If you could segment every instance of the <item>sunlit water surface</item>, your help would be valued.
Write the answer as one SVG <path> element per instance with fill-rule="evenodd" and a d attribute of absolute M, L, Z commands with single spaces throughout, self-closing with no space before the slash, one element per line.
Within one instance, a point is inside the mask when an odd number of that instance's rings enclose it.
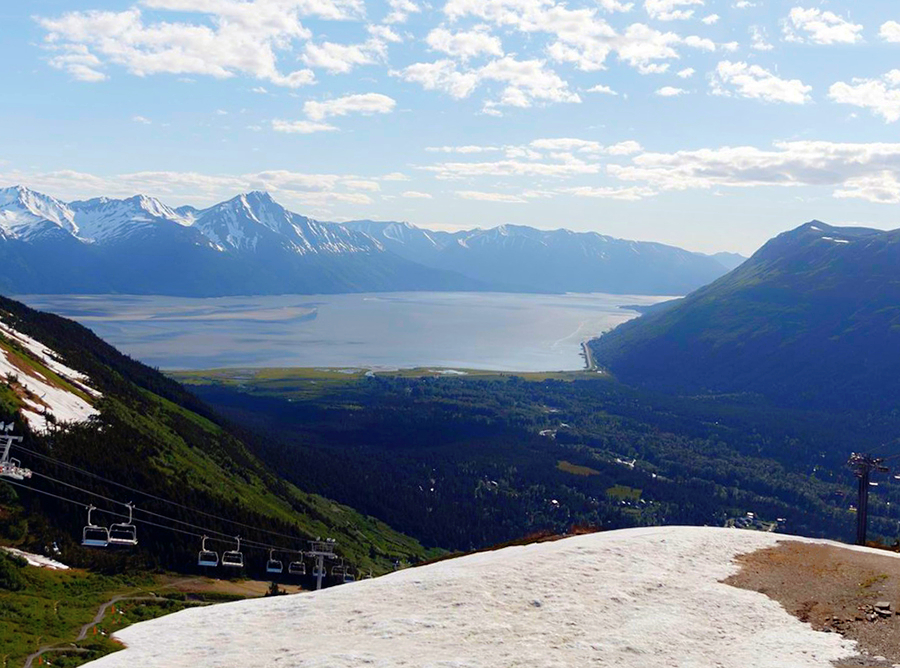
<path fill-rule="evenodd" d="M 157 296 L 88 295 L 27 295 L 17 297 L 35 308 L 51 311 L 79 321 L 124 352 L 148 364 L 165 369 L 194 369 L 228 367 L 349 367 L 380 368 L 437 367 L 531 371 L 576 370 L 584 367 L 580 344 L 639 314 L 623 305 L 649 305 L 669 298 L 596 294 L 539 295 L 490 293 L 437 293 L 419 292 L 339 295 L 288 295 L 264 297 L 184 298 Z"/>

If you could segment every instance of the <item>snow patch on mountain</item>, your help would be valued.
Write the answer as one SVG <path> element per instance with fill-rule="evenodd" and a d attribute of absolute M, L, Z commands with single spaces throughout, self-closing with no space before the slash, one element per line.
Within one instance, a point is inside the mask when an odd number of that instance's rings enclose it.
<path fill-rule="evenodd" d="M 735 572 L 734 556 L 774 545 L 784 536 L 729 529 L 678 527 L 658 527 L 608 532 L 476 554 L 313 593 L 238 602 L 188 610 L 127 628 L 115 634 L 128 648 L 89 664 L 101 668 L 140 666 L 144 668 L 192 668 L 199 665 L 259 667 L 274 665 L 383 668 L 415 665 L 432 668 L 552 667 L 601 665 L 625 668 L 659 668 L 670 666 L 716 666 L 720 668 L 824 668 L 855 654 L 855 643 L 835 634 L 816 632 L 765 595 L 725 585 L 720 580 Z"/>
<path fill-rule="evenodd" d="M 28 552 L 10 547 L 2 547 L 1 549 L 14 556 L 25 559 L 30 566 L 46 568 L 53 570 L 67 570 L 71 567 L 48 557 Z"/>
<path fill-rule="evenodd" d="M 72 369 L 61 362 L 58 354 L 34 339 L 16 330 L 0 320 L 0 334 L 14 345 L 0 345 L 0 376 L 16 391 L 24 406 L 20 411 L 33 430 L 39 432 L 47 431 L 50 422 L 82 422 L 98 414 L 92 403 L 67 387 L 62 386 L 57 379 L 47 375 L 27 362 L 30 356 L 71 386 L 93 399 L 99 399 L 103 395 L 89 385 L 90 379 L 85 375 Z M 27 351 L 27 357 L 14 351 L 15 346 Z"/>

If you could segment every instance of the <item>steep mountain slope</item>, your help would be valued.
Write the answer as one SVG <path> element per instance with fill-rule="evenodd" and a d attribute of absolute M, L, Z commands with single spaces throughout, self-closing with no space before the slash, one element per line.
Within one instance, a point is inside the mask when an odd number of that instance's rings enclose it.
<path fill-rule="evenodd" d="M 505 225 L 485 230 L 475 230 L 452 233 L 427 231 L 405 223 L 378 223 L 371 221 L 355 221 L 345 225 L 369 235 L 397 254 L 429 266 L 459 273 L 494 286 L 525 291 L 634 293 L 639 294 L 685 294 L 719 277 L 728 270 L 715 258 L 656 243 L 627 241 L 595 233 L 578 233 L 563 229 L 548 231 L 517 225 Z"/>
<path fill-rule="evenodd" d="M 243 535 L 248 572 L 263 573 L 267 551 L 258 547 L 264 543 L 285 550 L 303 549 L 307 538 L 334 536 L 347 560 L 362 568 L 387 569 L 395 559 L 416 560 L 425 554 L 419 545 L 382 524 L 323 498 L 300 491 L 263 466 L 247 446 L 209 408 L 175 382 L 116 351 L 85 328 L 63 318 L 34 311 L 17 302 L 0 297 L 0 403 L 0 422 L 17 422 L 16 432 L 25 434 L 25 442 L 12 453 L 34 472 L 33 478 L 8 485 L 0 478 L 0 539 L 40 551 L 56 542 L 66 563 L 119 570 L 128 564 L 143 567 L 156 564 L 182 571 L 195 571 L 201 532 L 210 535 L 210 548 L 220 551 L 233 548 L 232 536 Z M 99 506 L 92 519 L 103 525 L 117 521 L 127 502 L 134 501 L 140 543 L 133 551 L 88 550 L 79 545 L 88 502 Z"/>
<path fill-rule="evenodd" d="M 407 223 L 323 223 L 289 211 L 262 192 L 249 192 L 203 210 L 188 206 L 173 209 L 155 199 L 139 195 L 125 199 L 97 198 L 68 204 L 18 186 L 0 190 L 0 289 L 8 293 L 125 293 L 194 296 L 435 290 L 467 290 L 683 294 L 721 276 L 727 269 L 715 258 L 660 244 L 627 241 L 592 233 L 576 233 L 565 230 L 545 231 L 514 225 L 449 234 L 421 229 Z"/>
<path fill-rule="evenodd" d="M 815 220 L 770 241 L 748 261 L 714 283 L 665 308 L 657 309 L 592 342 L 595 359 L 626 382 L 679 392 L 755 392 L 793 404 L 820 404 L 845 407 L 893 406 L 900 394 L 900 231 L 884 232 L 862 228 L 835 228 Z"/>

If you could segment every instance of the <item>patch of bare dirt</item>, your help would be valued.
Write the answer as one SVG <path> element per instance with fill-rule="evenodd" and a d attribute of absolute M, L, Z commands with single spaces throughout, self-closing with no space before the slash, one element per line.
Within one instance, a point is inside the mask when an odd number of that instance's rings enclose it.
<path fill-rule="evenodd" d="M 774 547 L 738 557 L 736 561 L 742 566 L 740 572 L 723 581 L 730 585 L 762 593 L 782 604 L 788 612 L 820 631 L 839 633 L 858 642 L 860 653 L 859 658 L 839 664 L 841 668 L 867 666 L 883 668 L 900 663 L 900 587 L 900 559 L 894 556 L 859 552 L 834 546 L 787 541 Z"/>

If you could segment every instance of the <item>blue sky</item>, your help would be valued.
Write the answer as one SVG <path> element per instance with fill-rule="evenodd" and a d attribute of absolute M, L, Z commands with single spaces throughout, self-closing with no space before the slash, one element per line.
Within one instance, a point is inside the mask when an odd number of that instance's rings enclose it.
<path fill-rule="evenodd" d="M 322 219 L 384 218 L 446 229 L 485 227 L 507 222 L 596 231 L 621 237 L 668 242 L 695 250 L 751 252 L 772 235 L 811 219 L 895 228 L 900 193 L 900 4 L 886 1 L 610 0 L 380 0 L 32 0 L 0 5 L 0 72 L 4 84 L 0 118 L 0 185 L 22 184 L 63 199 L 147 193 L 173 205 L 206 205 L 249 189 L 266 189 L 292 210 Z"/>

